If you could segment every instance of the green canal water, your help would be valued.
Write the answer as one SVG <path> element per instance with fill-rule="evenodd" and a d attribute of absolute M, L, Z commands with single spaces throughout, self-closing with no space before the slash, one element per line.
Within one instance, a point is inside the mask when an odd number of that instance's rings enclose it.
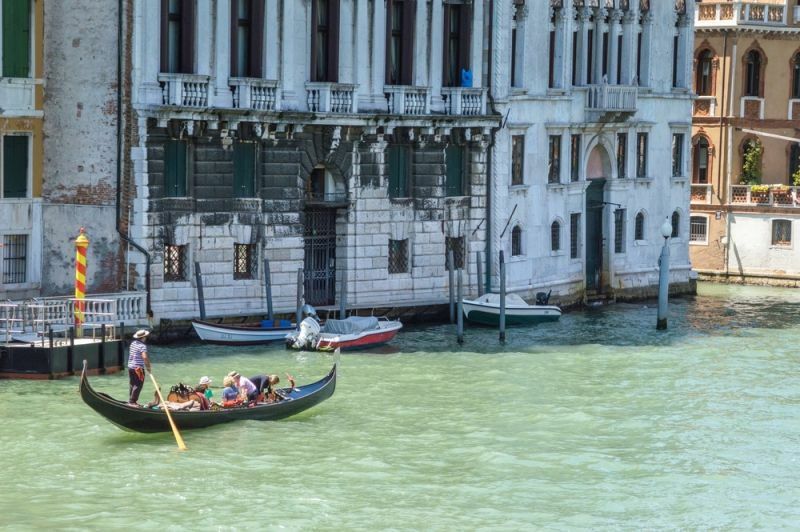
<path fill-rule="evenodd" d="M 800 291 L 702 285 L 699 297 L 672 301 L 669 332 L 655 333 L 655 305 L 621 305 L 566 314 L 559 323 L 509 330 L 509 343 L 499 347 L 494 329 L 468 329 L 464 347 L 457 346 L 451 325 L 407 328 L 391 346 L 378 353 L 342 354 L 337 393 L 328 401 L 301 415 L 279 422 L 241 422 L 183 434 L 190 450 L 179 453 L 171 436 L 124 433 L 95 414 L 79 400 L 77 378 L 48 382 L 0 381 L 0 527 L 5 529 L 314 530 L 355 529 L 475 530 L 588 529 L 790 529 L 800 527 Z M 221 348 L 194 345 L 152 348 L 155 376 L 165 385 L 211 375 L 217 385 L 228 371 L 293 373 L 301 384 L 323 376 L 333 361 L 329 355 L 287 352 L 280 347 Z M 94 387 L 121 398 L 127 393 L 125 375 L 94 377 Z M 149 381 L 143 397 L 153 395 Z"/>

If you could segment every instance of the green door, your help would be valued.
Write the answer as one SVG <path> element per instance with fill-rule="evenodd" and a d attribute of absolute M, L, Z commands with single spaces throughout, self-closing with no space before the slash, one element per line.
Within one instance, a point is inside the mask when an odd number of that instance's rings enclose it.
<path fill-rule="evenodd" d="M 595 179 L 591 181 L 586 193 L 586 289 L 600 291 L 602 286 L 601 275 L 603 260 L 603 196 L 605 179 Z"/>

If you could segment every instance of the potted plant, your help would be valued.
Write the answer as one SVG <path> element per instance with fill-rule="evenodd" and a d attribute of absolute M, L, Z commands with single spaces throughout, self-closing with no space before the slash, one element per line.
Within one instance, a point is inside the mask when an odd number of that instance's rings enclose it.
<path fill-rule="evenodd" d="M 771 187 L 773 202 L 777 204 L 791 204 L 791 190 L 788 186 L 781 184 L 773 185 Z"/>
<path fill-rule="evenodd" d="M 751 198 L 751 202 L 756 203 L 769 203 L 769 185 L 754 184 L 750 186 Z"/>
<path fill-rule="evenodd" d="M 744 157 L 742 167 L 742 172 L 740 178 L 741 184 L 756 185 L 761 182 L 762 170 L 762 160 L 763 148 L 760 141 L 756 140 L 748 143 L 744 153 Z"/>
<path fill-rule="evenodd" d="M 798 167 L 798 169 L 793 173 L 791 177 L 791 181 L 793 186 L 800 186 L 800 167 Z"/>

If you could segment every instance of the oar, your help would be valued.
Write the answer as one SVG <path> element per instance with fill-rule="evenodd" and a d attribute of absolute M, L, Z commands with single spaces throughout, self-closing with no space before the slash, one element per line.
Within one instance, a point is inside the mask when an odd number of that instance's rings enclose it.
<path fill-rule="evenodd" d="M 155 388 L 156 392 L 169 421 L 171 427 L 178 446 L 180 450 L 187 450 L 186 446 L 183 439 L 180 434 L 177 427 L 174 422 L 167 406 L 160 391 L 159 386 L 155 378 L 152 373 L 149 373 Z"/>

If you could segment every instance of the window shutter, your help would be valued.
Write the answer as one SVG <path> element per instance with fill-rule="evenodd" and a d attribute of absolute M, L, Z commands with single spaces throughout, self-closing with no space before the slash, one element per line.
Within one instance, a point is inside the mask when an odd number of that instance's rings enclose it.
<path fill-rule="evenodd" d="M 3 20 L 2 31 L 2 39 L 3 77 L 20 77 L 27 78 L 30 74 L 30 0 L 15 0 L 11 1 L 5 0 L 2 4 L 2 16 Z"/>
<path fill-rule="evenodd" d="M 163 73 L 169 72 L 169 0 L 161 0 L 161 17 L 160 40 L 160 63 L 161 61 L 160 71 Z"/>
<path fill-rule="evenodd" d="M 264 28 L 265 10 L 265 5 L 264 0 L 253 0 L 251 7 L 251 32 L 250 39 L 251 39 L 250 68 L 249 76 L 259 78 L 263 77 Z"/>
<path fill-rule="evenodd" d="M 405 0 L 403 4 L 403 24 L 402 47 L 402 63 L 400 77 L 403 85 L 413 85 L 413 58 L 414 42 L 415 24 L 416 0 Z"/>
<path fill-rule="evenodd" d="M 7 198 L 23 198 L 27 197 L 28 169 L 28 146 L 29 136 L 5 136 L 3 139 L 3 192 L 2 197 Z"/>
<path fill-rule="evenodd" d="M 443 72 L 442 77 L 443 81 L 443 85 L 450 86 L 454 85 L 454 80 L 449 79 L 450 69 L 450 53 L 449 55 L 450 33 L 451 29 L 450 24 L 450 11 L 453 7 L 449 4 L 444 4 L 443 27 Z"/>
<path fill-rule="evenodd" d="M 460 28 L 461 32 L 460 39 L 460 66 L 458 74 L 458 79 L 456 85 L 461 85 L 461 69 L 469 70 L 471 67 L 470 60 L 472 12 L 472 4 L 462 4 L 460 14 Z"/>
<path fill-rule="evenodd" d="M 340 4 L 339 0 L 329 0 L 328 43 L 328 64 L 327 81 L 332 82 L 338 82 L 339 65 L 338 61 L 339 57 L 340 12 Z"/>
<path fill-rule="evenodd" d="M 233 156 L 234 162 L 234 197 L 254 197 L 255 156 L 255 150 L 256 144 L 251 142 L 246 143 L 238 142 L 234 144 Z"/>
<path fill-rule="evenodd" d="M 385 84 L 392 85 L 391 72 L 391 41 L 392 21 L 392 17 L 394 0 L 386 0 L 386 18 L 385 41 Z"/>
<path fill-rule="evenodd" d="M 168 140 L 165 146 L 165 157 L 164 196 L 169 197 L 182 197 L 186 195 L 186 173 L 187 151 L 187 144 L 185 141 L 173 140 Z"/>
<path fill-rule="evenodd" d="M 195 15 L 195 0 L 182 0 L 181 25 L 181 42 L 180 73 L 194 73 Z"/>
<path fill-rule="evenodd" d="M 463 147 L 456 145 L 450 145 L 445 149 L 446 169 L 446 196 L 458 196 L 463 195 Z"/>

